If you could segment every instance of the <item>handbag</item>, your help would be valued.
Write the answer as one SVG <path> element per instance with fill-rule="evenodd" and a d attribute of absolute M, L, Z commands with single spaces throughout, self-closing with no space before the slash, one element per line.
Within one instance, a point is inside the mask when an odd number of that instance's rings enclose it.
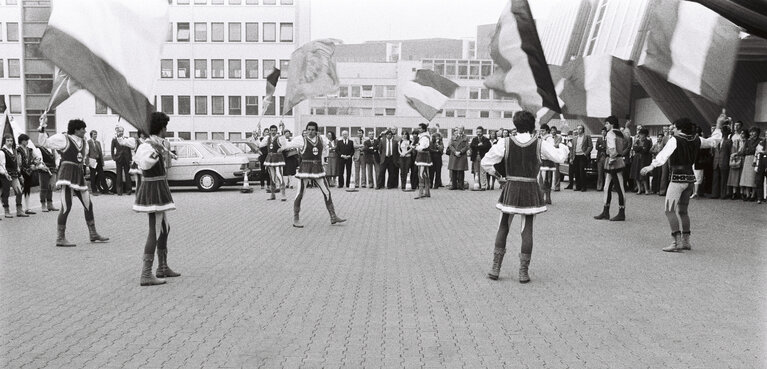
<path fill-rule="evenodd" d="M 736 153 L 734 153 L 730 155 L 729 165 L 731 169 L 732 168 L 736 169 L 741 168 L 743 159 L 743 157 Z"/>

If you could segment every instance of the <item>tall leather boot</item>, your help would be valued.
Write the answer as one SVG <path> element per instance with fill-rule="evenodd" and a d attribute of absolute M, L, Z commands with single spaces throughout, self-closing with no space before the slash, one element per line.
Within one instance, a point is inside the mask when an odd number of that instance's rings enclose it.
<path fill-rule="evenodd" d="M 528 274 L 528 270 L 531 259 L 531 254 L 520 253 L 520 261 L 519 278 L 519 282 L 524 284 L 530 282 L 530 279 Z"/>
<path fill-rule="evenodd" d="M 59 209 L 54 207 L 53 201 L 52 200 L 48 200 L 50 201 L 47 201 L 47 209 L 50 211 L 59 211 Z"/>
<path fill-rule="evenodd" d="M 546 189 L 545 192 L 545 203 L 549 205 L 552 204 L 551 197 L 551 189 Z"/>
<path fill-rule="evenodd" d="M 4 217 L 7 218 L 13 218 L 13 216 L 11 212 L 10 211 L 9 207 L 4 207 Z"/>
<path fill-rule="evenodd" d="M 620 205 L 618 214 L 614 217 L 609 219 L 611 220 L 609 221 L 624 221 L 625 219 L 625 206 L 621 206 Z"/>
<path fill-rule="evenodd" d="M 281 201 L 285 201 L 287 200 L 286 197 L 285 187 L 285 183 L 281 183 L 280 187 L 281 197 L 282 195 Z"/>
<path fill-rule="evenodd" d="M 331 224 L 341 223 L 346 221 L 346 219 L 339 218 L 336 214 L 335 212 L 334 205 L 331 200 L 327 201 L 326 202 L 326 206 L 328 211 L 330 215 Z"/>
<path fill-rule="evenodd" d="M 164 284 L 167 282 L 163 279 L 159 279 L 155 278 L 152 274 L 152 268 L 154 259 L 154 255 L 150 254 L 143 254 L 143 266 L 140 278 L 140 286 L 147 286 Z"/>
<path fill-rule="evenodd" d="M 24 211 L 21 205 L 17 205 L 19 206 L 16 206 L 16 217 L 30 217 Z"/>
<path fill-rule="evenodd" d="M 74 247 L 77 245 L 65 239 L 66 225 L 58 225 L 57 228 L 57 235 L 56 246 L 61 247 Z"/>
<path fill-rule="evenodd" d="M 293 227 L 299 228 L 303 228 L 304 226 L 300 222 L 300 205 L 295 205 L 294 203 L 294 210 L 293 208 L 294 216 L 293 223 Z"/>
<path fill-rule="evenodd" d="M 505 248 L 496 247 L 494 250 L 494 257 L 491 271 L 487 275 L 488 279 L 497 280 L 499 277 L 501 267 L 506 250 Z"/>
<path fill-rule="evenodd" d="M 430 186 L 428 185 L 427 184 L 424 188 L 424 197 L 430 198 Z"/>
<path fill-rule="evenodd" d="M 683 232 L 681 235 L 681 249 L 684 250 L 691 250 L 692 246 L 690 242 L 690 233 L 688 232 Z"/>
<path fill-rule="evenodd" d="M 610 219 L 610 213 L 609 215 L 610 205 L 605 205 L 603 209 L 603 212 L 596 216 L 593 218 L 599 220 Z"/>
<path fill-rule="evenodd" d="M 276 198 L 276 194 L 275 196 L 276 191 L 276 187 L 273 183 L 269 186 L 270 190 L 270 198 L 266 199 L 269 200 L 275 200 Z"/>
<path fill-rule="evenodd" d="M 683 250 L 682 241 L 682 236 L 680 232 L 676 232 L 672 233 L 673 240 L 672 244 L 662 249 L 662 251 L 669 252 L 680 252 Z"/>
<path fill-rule="evenodd" d="M 168 252 L 167 248 L 161 249 L 157 248 L 158 262 L 158 267 L 156 273 L 156 277 L 158 278 L 179 277 L 181 274 L 173 271 L 168 267 L 167 262 L 167 252 Z"/>
<path fill-rule="evenodd" d="M 95 221 L 93 220 L 88 220 L 90 221 L 86 221 L 86 223 L 88 227 L 90 239 L 91 242 L 105 242 L 109 240 L 109 238 L 99 235 L 95 227 Z"/>

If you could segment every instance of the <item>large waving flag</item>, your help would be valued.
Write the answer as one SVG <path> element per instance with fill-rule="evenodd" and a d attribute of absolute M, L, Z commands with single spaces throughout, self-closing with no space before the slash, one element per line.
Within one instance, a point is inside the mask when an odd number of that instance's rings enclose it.
<path fill-rule="evenodd" d="M 404 95 L 408 104 L 430 122 L 442 108 L 458 87 L 458 85 L 446 78 L 442 77 L 433 71 L 424 69 L 419 69 L 416 73 L 415 79 L 407 83 L 403 89 Z"/>
<path fill-rule="evenodd" d="M 333 39 L 322 39 L 309 42 L 293 52 L 291 56 L 286 92 L 285 106 L 283 108 L 283 115 L 287 113 L 296 105 L 305 99 L 339 90 L 339 81 L 333 56 L 335 49 L 335 45 L 341 41 Z"/>
<path fill-rule="evenodd" d="M 759 1 L 749 0 L 691 0 L 702 4 L 733 22 L 739 26 L 743 27 L 749 33 L 767 39 L 767 2 L 763 0 Z"/>
<path fill-rule="evenodd" d="M 151 103 L 154 83 L 159 69 L 161 49 L 167 35 L 168 19 L 168 0 L 55 0 L 53 4 L 50 19 L 40 45 L 43 54 L 91 93 L 138 129 L 148 131 L 149 118 L 154 109 Z"/>
<path fill-rule="evenodd" d="M 496 66 L 493 74 L 487 77 L 484 83 L 486 87 L 493 89 L 502 95 L 516 96 L 520 105 L 534 111 L 544 107 L 556 112 L 561 113 L 550 73 L 547 65 L 534 20 L 531 13 L 527 0 L 510 0 L 501 15 L 490 44 L 490 54 Z"/>
<path fill-rule="evenodd" d="M 723 106 L 726 101 L 739 47 L 740 28 L 711 10 L 698 3 L 676 0 L 666 0 L 657 2 L 648 27 L 649 33 L 638 65 L 660 75 L 671 83 Z"/>
<path fill-rule="evenodd" d="M 51 93 L 51 97 L 47 108 L 44 114 L 54 109 L 73 94 L 81 89 L 81 86 L 75 82 L 72 78 L 58 67 L 55 70 L 53 86 Z"/>
<path fill-rule="evenodd" d="M 277 83 L 278 83 L 281 72 L 278 68 L 273 68 L 273 70 L 266 78 L 267 82 L 266 87 L 266 94 L 264 100 L 264 112 L 269 105 L 273 102 L 273 98 L 275 91 Z"/>
<path fill-rule="evenodd" d="M 633 70 L 631 63 L 610 55 L 593 55 L 572 60 L 566 65 L 564 75 L 564 82 L 559 96 L 565 104 L 567 113 L 590 117 L 603 118 L 612 115 L 622 117 L 629 113 L 631 85 Z"/>

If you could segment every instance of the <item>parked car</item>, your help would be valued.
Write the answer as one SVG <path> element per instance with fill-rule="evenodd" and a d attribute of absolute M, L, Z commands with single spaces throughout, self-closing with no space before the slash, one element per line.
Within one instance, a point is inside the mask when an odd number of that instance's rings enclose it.
<path fill-rule="evenodd" d="M 229 141 L 218 140 L 216 141 L 203 141 L 204 144 L 213 146 L 220 152 L 225 155 L 245 156 L 249 160 L 247 169 L 249 170 L 248 177 L 249 181 L 259 180 L 261 176 L 261 167 L 259 159 L 260 153 L 252 152 L 248 146 L 248 151 L 244 150 L 239 146 Z"/>
<path fill-rule="evenodd" d="M 238 148 L 251 157 L 251 155 L 255 155 L 256 160 L 249 163 L 249 169 L 251 169 L 251 174 L 249 174 L 249 180 L 260 180 L 262 175 L 261 170 L 260 158 L 261 154 L 260 150 L 257 144 L 253 142 L 247 141 L 233 141 L 230 143 Z"/>
<path fill-rule="evenodd" d="M 240 182 L 244 171 L 248 169 L 249 159 L 244 155 L 224 155 L 212 145 L 204 143 L 207 141 L 170 141 L 171 151 L 176 154 L 177 158 L 171 160 L 171 165 L 167 172 L 168 183 L 172 186 L 187 186 L 194 185 L 201 191 L 206 192 L 215 191 L 223 185 L 235 185 Z M 116 175 L 115 164 L 111 159 L 105 162 L 104 172 L 110 191 L 114 190 Z"/>

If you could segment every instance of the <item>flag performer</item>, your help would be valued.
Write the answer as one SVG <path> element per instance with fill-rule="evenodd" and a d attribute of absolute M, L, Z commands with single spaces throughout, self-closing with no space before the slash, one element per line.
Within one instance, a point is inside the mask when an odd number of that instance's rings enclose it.
<path fill-rule="evenodd" d="M 69 120 L 66 134 L 55 134 L 49 138 L 45 131 L 47 116 L 43 115 L 40 119 L 39 136 L 39 145 L 59 152 L 61 158 L 56 186 L 62 188 L 61 207 L 57 223 L 57 235 L 56 246 L 63 247 L 73 247 L 77 245 L 67 240 L 65 236 L 67 219 L 72 207 L 72 196 L 77 197 L 83 206 L 91 242 L 105 242 L 110 239 L 102 236 L 96 231 L 94 213 L 88 187 L 84 178 L 84 167 L 83 160 L 88 157 L 88 146 L 84 138 L 86 127 L 85 122 L 79 119 Z"/>
<path fill-rule="evenodd" d="M 269 129 L 269 136 L 263 139 L 259 145 L 262 147 L 267 147 L 268 153 L 263 165 L 266 166 L 271 180 L 270 188 L 271 192 L 269 200 L 276 200 L 275 192 L 279 183 L 279 189 L 282 195 L 281 201 L 286 201 L 285 186 L 283 175 L 283 168 L 285 164 L 284 157 L 282 153 L 288 143 L 284 136 L 279 132 L 277 125 L 271 125 Z M 280 127 L 285 127 L 282 122 Z"/>
<path fill-rule="evenodd" d="M 420 179 L 418 185 L 418 194 L 415 199 L 425 198 L 430 198 L 430 180 L 429 171 L 432 165 L 431 157 L 431 153 L 429 149 L 431 142 L 431 136 L 428 131 L 428 123 L 420 123 L 419 126 L 418 143 L 415 148 L 416 152 L 415 164 L 417 168 L 419 177 Z"/>

